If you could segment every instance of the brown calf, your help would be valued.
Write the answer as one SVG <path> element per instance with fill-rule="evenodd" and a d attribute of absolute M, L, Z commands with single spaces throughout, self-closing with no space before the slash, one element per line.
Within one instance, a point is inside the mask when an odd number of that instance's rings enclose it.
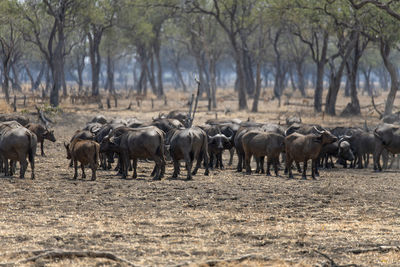
<path fill-rule="evenodd" d="M 92 180 L 96 180 L 96 170 L 98 166 L 99 154 L 100 147 L 98 143 L 94 141 L 90 140 L 75 139 L 69 144 L 64 144 L 67 151 L 67 159 L 71 159 L 74 163 L 74 168 L 75 170 L 74 175 L 74 179 L 77 179 L 78 174 L 77 165 L 78 160 L 81 164 L 82 174 L 82 178 L 86 178 L 84 170 L 84 166 L 88 164 L 92 171 Z"/>

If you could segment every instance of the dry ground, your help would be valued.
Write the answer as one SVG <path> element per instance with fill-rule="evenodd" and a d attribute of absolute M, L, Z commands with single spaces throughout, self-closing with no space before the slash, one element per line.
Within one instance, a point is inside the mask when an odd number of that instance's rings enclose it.
<path fill-rule="evenodd" d="M 68 163 L 62 143 L 68 140 L 75 130 L 81 128 L 90 117 L 101 112 L 108 117 L 137 117 L 145 120 L 171 108 L 187 109 L 184 104 L 186 95 L 175 93 L 170 95 L 168 106 L 164 106 L 162 101 L 156 101 L 156 108 L 152 111 L 145 100 L 140 109 L 134 105 L 133 110 L 126 110 L 129 100 L 120 101 L 120 107 L 109 110 L 98 110 L 96 105 L 80 105 L 73 107 L 65 102 L 63 106 L 64 113 L 55 117 L 57 143 L 45 143 L 46 157 L 36 157 L 36 180 L 0 177 L 0 263 L 15 262 L 36 255 L 35 251 L 48 249 L 108 251 L 137 265 L 157 266 L 186 264 L 207 266 L 216 264 L 222 266 L 303 266 L 331 264 L 328 259 L 317 252 L 325 254 L 337 264 L 355 264 L 365 266 L 400 266 L 400 252 L 394 249 L 356 254 L 350 250 L 400 245 L 400 174 L 394 170 L 375 174 L 371 168 L 364 170 L 348 170 L 339 168 L 321 171 L 321 178 L 317 181 L 288 180 L 285 176 L 244 175 L 236 173 L 232 166 L 223 171 L 213 170 L 209 176 L 195 175 L 193 181 L 170 180 L 172 169 L 170 163 L 167 169 L 166 178 L 161 181 L 153 181 L 149 177 L 153 164 L 139 162 L 139 178 L 135 180 L 123 180 L 112 171 L 99 171 L 97 181 L 72 180 L 72 169 L 67 167 Z M 325 126 L 346 125 L 361 125 L 367 118 L 371 126 L 377 122 L 377 117 L 368 106 L 370 102 L 367 97 L 362 97 L 363 116 L 350 118 L 336 118 L 313 114 L 309 99 L 290 100 L 298 105 L 283 106 L 278 110 L 276 101 L 260 103 L 261 113 L 235 112 L 236 102 L 232 94 L 220 95 L 219 117 L 238 117 L 244 119 L 250 117 L 259 121 L 283 122 L 286 114 L 300 113 L 305 122 L 317 122 Z M 99 258 L 71 258 L 42 259 L 20 265 L 55 266 L 82 265 L 86 266 L 121 265 L 125 263 Z M 206 102 L 201 100 L 196 122 L 201 123 L 215 115 L 205 111 Z M 339 98 L 339 112 L 349 99 Z M 233 113 L 222 114 L 228 107 Z M 384 102 L 382 97 L 377 102 Z"/>

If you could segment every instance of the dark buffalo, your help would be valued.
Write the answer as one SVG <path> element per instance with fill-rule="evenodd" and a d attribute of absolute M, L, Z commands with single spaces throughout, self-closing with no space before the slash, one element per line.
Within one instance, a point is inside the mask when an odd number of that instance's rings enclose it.
<path fill-rule="evenodd" d="M 107 120 L 104 115 L 98 115 L 94 117 L 91 121 L 92 123 L 96 123 L 105 124 L 107 123 Z"/>
<path fill-rule="evenodd" d="M 234 140 L 235 133 L 238 129 L 238 125 L 230 124 L 221 124 L 219 125 L 207 125 L 200 127 L 205 131 L 208 136 L 208 147 L 210 166 L 212 169 L 214 166 L 214 156 L 216 159 L 216 168 L 224 169 L 222 159 L 222 154 L 224 150 L 230 150 L 230 158 L 229 165 L 231 165 L 233 156 Z"/>
<path fill-rule="evenodd" d="M 87 130 L 94 134 L 96 134 L 103 126 L 104 125 L 98 122 L 89 122 L 91 123 L 87 123 L 87 125 L 81 130 Z"/>
<path fill-rule="evenodd" d="M 12 121 L 16 121 L 17 122 L 23 126 L 27 125 L 29 123 L 29 119 L 23 116 L 15 114 L 0 114 L 0 122 Z"/>
<path fill-rule="evenodd" d="M 278 177 L 278 166 L 280 153 L 284 152 L 285 146 L 285 137 L 282 135 L 277 133 L 269 132 L 249 131 L 242 137 L 243 148 L 245 155 L 246 173 L 251 175 L 251 171 L 250 160 L 252 155 L 258 160 L 261 167 L 261 171 L 263 174 L 263 160 L 266 155 L 267 157 L 267 170 L 266 174 L 271 176 L 270 169 L 271 164 L 275 165 L 274 166 L 275 173 Z"/>
<path fill-rule="evenodd" d="M 375 141 L 374 164 L 374 170 L 383 171 L 380 163 L 380 158 L 384 149 L 393 154 L 397 154 L 400 153 L 400 125 L 389 124 L 385 124 L 379 125 L 374 131 Z"/>
<path fill-rule="evenodd" d="M 157 118 L 153 120 L 153 122 L 149 125 L 155 126 L 161 130 L 165 133 L 167 133 L 172 129 L 176 129 L 183 128 L 184 126 L 180 121 L 176 119 L 161 118 Z"/>
<path fill-rule="evenodd" d="M 115 129 L 111 135 L 112 137 L 106 136 L 101 144 L 101 151 L 111 151 L 119 153 L 121 157 L 122 177 L 126 178 L 128 174 L 129 161 L 133 159 L 133 178 L 137 179 L 137 159 L 151 159 L 155 161 L 157 167 L 156 168 L 154 179 L 159 180 L 162 178 L 165 172 L 164 145 L 164 136 L 165 134 L 156 127 L 148 127 L 133 129 L 129 129 L 120 127 L 122 128 Z M 119 133 L 115 132 L 119 131 Z"/>
<path fill-rule="evenodd" d="M 37 142 L 41 144 L 41 155 L 44 156 L 45 154 L 43 148 L 44 140 L 46 139 L 52 142 L 55 142 L 56 140 L 55 136 L 54 135 L 54 130 L 50 130 L 46 128 L 39 124 L 35 123 L 30 123 L 26 125 L 26 128 L 30 130 L 32 132 L 36 134 L 37 138 Z"/>
<path fill-rule="evenodd" d="M 170 154 L 173 160 L 174 164 L 174 172 L 172 176 L 173 178 L 177 177 L 180 171 L 179 164 L 179 160 L 185 160 L 187 173 L 187 180 L 191 180 L 193 175 L 195 175 L 201 165 L 202 160 L 204 159 L 205 171 L 205 175 L 208 175 L 209 172 L 208 167 L 208 142 L 206 133 L 202 129 L 198 127 L 191 127 L 191 128 L 175 130 L 171 138 L 170 143 Z M 196 158 L 197 162 L 195 169 L 191 173 L 193 162 Z"/>
<path fill-rule="evenodd" d="M 28 157 L 31 167 L 31 178 L 34 179 L 35 178 L 34 169 L 34 162 L 36 151 L 37 142 L 37 138 L 35 134 L 21 125 L 17 122 L 13 121 L 6 122 L 0 123 L 0 155 L 1 159 L 5 164 L 5 175 L 11 175 L 12 172 L 9 172 L 8 160 L 20 162 L 20 178 L 24 178 L 28 163 L 26 159 Z"/>

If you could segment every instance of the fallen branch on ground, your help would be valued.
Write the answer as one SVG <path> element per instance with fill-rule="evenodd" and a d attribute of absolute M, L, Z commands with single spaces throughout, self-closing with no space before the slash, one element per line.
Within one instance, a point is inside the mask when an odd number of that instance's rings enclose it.
<path fill-rule="evenodd" d="M 103 258 L 111 260 L 122 263 L 128 266 L 138 266 L 134 264 L 109 252 L 85 251 L 75 251 L 53 250 L 48 251 L 44 250 L 44 252 L 32 257 L 15 262 L 11 263 L 0 263 L 0 266 L 8 267 L 11 266 L 16 266 L 30 262 L 34 262 L 40 259 L 44 259 L 67 258 L 71 258 L 75 257 L 84 258 L 84 257 L 89 258 Z"/>
<path fill-rule="evenodd" d="M 242 262 L 246 260 L 254 260 L 267 261 L 271 260 L 270 258 L 257 255 L 248 254 L 237 258 L 229 258 L 218 260 L 211 260 L 203 262 L 194 262 L 190 261 L 174 265 L 174 267 L 178 267 L 192 265 L 192 264 L 210 266 L 214 266 L 220 263 L 225 263 Z"/>
<path fill-rule="evenodd" d="M 396 251 L 400 251 L 400 246 L 376 246 L 378 247 L 364 248 L 357 249 L 353 249 L 346 251 L 355 254 L 359 254 L 371 252 L 381 252 Z"/>
<path fill-rule="evenodd" d="M 319 254 L 324 257 L 330 262 L 330 266 L 333 267 L 349 267 L 354 266 L 352 267 L 356 267 L 359 265 L 353 264 L 339 265 L 335 263 L 335 261 L 327 255 L 319 251 L 315 250 L 312 251 L 317 252 L 315 253 Z"/>

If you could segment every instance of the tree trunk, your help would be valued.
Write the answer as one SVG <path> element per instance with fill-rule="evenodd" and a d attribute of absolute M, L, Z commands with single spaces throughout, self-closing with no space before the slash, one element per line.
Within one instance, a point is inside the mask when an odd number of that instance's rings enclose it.
<path fill-rule="evenodd" d="M 22 91 L 22 88 L 20 84 L 21 84 L 19 80 L 19 74 L 14 62 L 13 63 L 11 66 L 11 68 L 13 75 L 13 79 L 11 79 L 12 85 L 13 90 L 16 90 L 20 92 Z"/>
<path fill-rule="evenodd" d="M 390 47 L 390 43 L 384 40 L 381 40 L 380 44 L 380 48 L 381 56 L 383 60 L 385 66 L 390 75 L 391 82 L 391 86 L 390 91 L 387 97 L 385 108 L 384 115 L 388 115 L 392 114 L 393 106 L 397 91 L 399 86 L 397 85 L 399 84 L 397 70 L 393 63 L 390 61 L 389 56 L 391 51 Z"/>
<path fill-rule="evenodd" d="M 243 110 L 247 109 L 247 105 L 246 92 L 244 86 L 244 75 L 242 65 L 240 52 L 238 51 L 236 51 L 236 71 L 238 83 L 238 87 L 237 92 L 238 90 L 239 106 L 239 110 Z"/>
<path fill-rule="evenodd" d="M 185 83 L 184 79 L 182 75 L 182 73 L 179 67 L 179 62 L 175 62 L 174 67 L 175 67 L 175 71 L 178 78 L 179 82 L 182 87 L 183 92 L 187 92 L 187 87 Z"/>
<path fill-rule="evenodd" d="M 164 95 L 163 80 L 163 76 L 162 65 L 160 57 L 160 46 L 161 46 L 159 38 L 160 39 L 159 35 L 160 35 L 159 31 L 158 30 L 156 33 L 156 38 L 154 42 L 154 51 L 156 60 L 157 68 L 157 83 L 158 81 L 157 88 L 157 95 L 158 97 L 162 97 Z"/>
<path fill-rule="evenodd" d="M 98 29 L 94 26 L 91 26 L 93 32 L 87 34 L 89 42 L 89 56 L 91 64 L 92 80 L 92 96 L 98 96 L 99 94 L 99 82 L 101 67 L 100 43 L 102 37 L 103 31 L 102 29 Z"/>
<path fill-rule="evenodd" d="M 314 109 L 317 113 L 322 111 L 322 100 L 323 86 L 324 70 L 326 62 L 328 44 L 329 34 L 326 32 L 324 32 L 322 49 L 320 58 L 318 59 L 317 64 L 317 68 L 316 87 L 314 97 Z"/>
<path fill-rule="evenodd" d="M 338 92 L 340 88 L 341 80 L 343 72 L 345 65 L 345 60 L 342 60 L 342 61 L 337 72 L 335 71 L 335 67 L 333 61 L 331 64 L 330 84 L 329 86 L 328 93 L 326 97 L 325 109 L 325 113 L 334 116 L 336 115 L 335 108 Z"/>
<path fill-rule="evenodd" d="M 5 96 L 5 99 L 8 104 L 9 102 L 9 74 L 8 63 L 3 61 L 3 78 L 2 89 Z"/>
<path fill-rule="evenodd" d="M 303 69 L 303 61 L 299 61 L 297 62 L 296 63 L 297 78 L 298 82 L 298 88 L 303 98 L 304 97 L 306 96 L 305 87 L 305 81 Z"/>
<path fill-rule="evenodd" d="M 365 82 L 364 85 L 364 91 L 366 91 L 371 98 L 372 94 L 372 89 L 370 75 L 371 77 L 371 69 L 369 66 L 368 69 L 365 69 L 361 72 L 363 72 Z"/>
<path fill-rule="evenodd" d="M 261 65 L 260 61 L 257 62 L 256 73 L 256 85 L 254 98 L 252 108 L 252 112 L 258 112 L 258 105 L 261 89 Z"/>
<path fill-rule="evenodd" d="M 157 88 L 155 80 L 154 65 L 154 57 L 151 52 L 149 57 L 150 59 L 150 69 L 147 65 L 147 69 L 146 71 L 148 80 L 149 80 L 151 88 L 152 88 L 153 94 L 154 94 L 159 97 Z"/>
<path fill-rule="evenodd" d="M 113 94 L 115 93 L 114 80 L 114 62 L 111 55 L 111 52 L 108 48 L 107 53 L 107 82 L 109 93 Z"/>
<path fill-rule="evenodd" d="M 255 91 L 254 77 L 252 67 L 251 57 L 250 56 L 247 49 L 243 49 L 243 66 L 245 81 L 245 85 L 247 92 L 248 95 L 253 95 Z"/>

